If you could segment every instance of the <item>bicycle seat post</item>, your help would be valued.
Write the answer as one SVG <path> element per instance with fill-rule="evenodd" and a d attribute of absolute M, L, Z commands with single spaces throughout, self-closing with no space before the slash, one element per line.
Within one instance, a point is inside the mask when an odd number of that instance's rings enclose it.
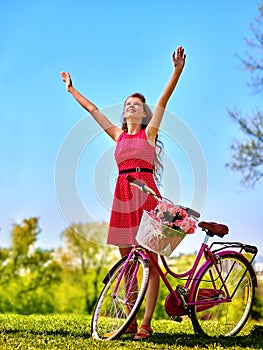
<path fill-rule="evenodd" d="M 210 238 L 208 234 L 206 233 L 205 237 L 203 241 L 204 242 L 202 243 L 206 245 L 208 242 L 209 238 Z"/>

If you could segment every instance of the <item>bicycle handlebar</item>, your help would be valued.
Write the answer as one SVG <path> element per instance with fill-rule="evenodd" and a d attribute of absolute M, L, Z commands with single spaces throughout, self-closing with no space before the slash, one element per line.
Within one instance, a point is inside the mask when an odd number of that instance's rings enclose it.
<path fill-rule="evenodd" d="M 127 175 L 126 178 L 130 183 L 132 185 L 136 187 L 141 191 L 148 194 L 152 194 L 154 196 L 158 198 L 162 198 L 156 194 L 154 190 L 153 190 L 140 180 L 138 179 L 136 179 L 130 175 Z"/>
<path fill-rule="evenodd" d="M 126 178 L 130 183 L 132 185 L 136 187 L 141 191 L 145 193 L 153 195 L 157 200 L 159 200 L 163 198 L 159 196 L 154 192 L 156 191 L 153 190 L 140 180 L 138 179 L 136 179 L 130 175 L 127 175 Z M 188 215 L 198 218 L 200 217 L 200 213 L 199 213 L 194 210 L 190 208 L 186 208 L 182 206 L 179 206 L 185 209 L 187 211 Z"/>

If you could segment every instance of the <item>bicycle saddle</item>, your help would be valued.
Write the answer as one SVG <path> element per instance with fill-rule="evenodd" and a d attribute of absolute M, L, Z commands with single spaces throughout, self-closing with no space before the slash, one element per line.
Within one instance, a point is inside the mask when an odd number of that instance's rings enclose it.
<path fill-rule="evenodd" d="M 206 231 L 207 234 L 212 237 L 212 236 L 216 235 L 220 237 L 222 237 L 227 234 L 228 234 L 229 231 L 227 226 L 223 224 L 219 224 L 214 222 L 208 222 L 202 221 L 198 223 L 198 226 L 203 229 L 202 230 Z"/>

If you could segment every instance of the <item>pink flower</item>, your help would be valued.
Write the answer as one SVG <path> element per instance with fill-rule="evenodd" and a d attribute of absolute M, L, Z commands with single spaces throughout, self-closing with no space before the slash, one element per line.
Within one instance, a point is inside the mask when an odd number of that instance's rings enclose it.
<path fill-rule="evenodd" d="M 148 212 L 148 214 L 152 219 L 156 219 L 156 216 L 154 210 L 152 210 Z"/>
<path fill-rule="evenodd" d="M 174 207 L 169 209 L 169 213 L 174 216 L 178 215 L 179 216 L 181 217 L 179 218 L 185 218 L 187 215 L 186 211 L 183 209 L 179 207 Z"/>
<path fill-rule="evenodd" d="M 160 202 L 157 206 L 158 211 L 159 211 L 163 212 L 168 211 L 169 206 L 170 204 L 166 202 Z"/>
<path fill-rule="evenodd" d="M 196 220 L 193 218 L 188 216 L 187 211 L 180 206 L 176 206 L 170 203 L 166 202 L 159 202 L 155 209 L 149 212 L 150 217 L 161 223 L 166 226 L 176 229 L 180 229 L 186 233 L 194 233 L 196 226 Z"/>
<path fill-rule="evenodd" d="M 176 226 L 177 226 L 182 230 L 187 233 L 193 233 L 196 227 L 196 223 L 195 219 L 188 217 L 183 220 L 176 220 L 175 222 Z"/>

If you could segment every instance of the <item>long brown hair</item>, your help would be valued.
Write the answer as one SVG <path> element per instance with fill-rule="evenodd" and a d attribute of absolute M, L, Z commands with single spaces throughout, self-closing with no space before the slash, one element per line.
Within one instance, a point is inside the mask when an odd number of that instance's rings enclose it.
<path fill-rule="evenodd" d="M 155 154 L 153 167 L 154 177 L 158 184 L 160 184 L 162 171 L 163 171 L 163 166 L 161 161 L 161 157 L 163 149 L 163 144 L 158 138 L 158 133 L 155 140 L 156 146 L 156 150 Z M 143 104 L 143 108 L 146 115 L 147 116 L 142 119 L 141 128 L 141 129 L 145 129 L 149 123 L 152 118 L 153 113 L 152 112 L 150 108 L 146 103 L 146 100 L 144 96 L 140 93 L 134 93 L 129 96 L 125 99 L 124 106 L 125 106 L 127 100 L 131 97 L 135 97 L 140 99 Z M 123 114 L 122 121 L 122 130 L 126 132 L 128 132 L 128 128 L 126 119 Z"/>

